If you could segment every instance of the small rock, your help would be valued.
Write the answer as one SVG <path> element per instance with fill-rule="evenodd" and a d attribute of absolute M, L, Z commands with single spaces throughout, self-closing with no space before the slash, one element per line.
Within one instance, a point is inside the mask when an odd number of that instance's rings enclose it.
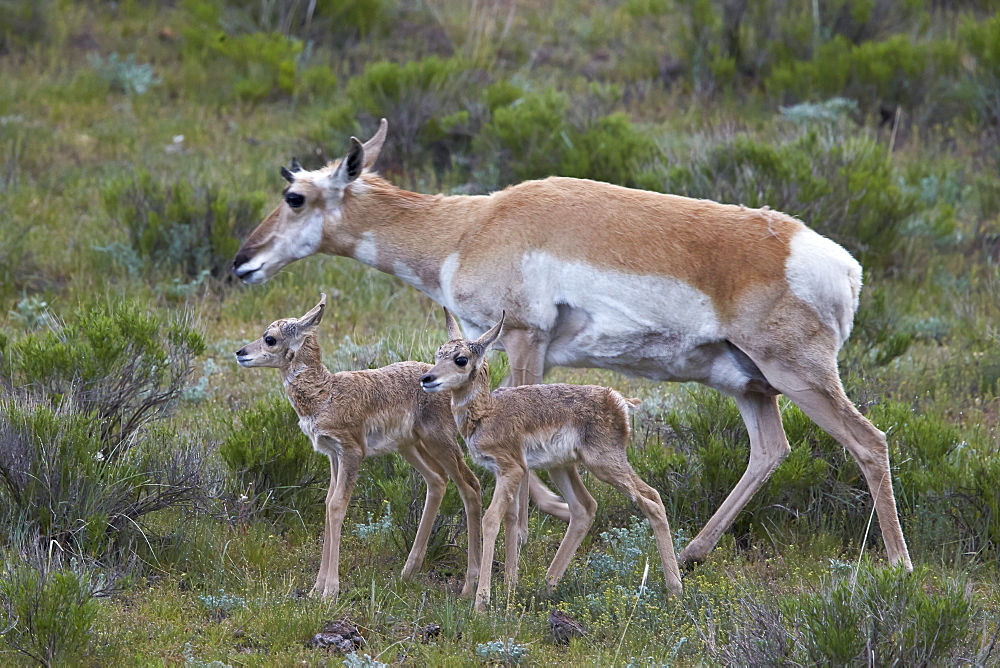
<path fill-rule="evenodd" d="M 549 614 L 548 619 L 553 636 L 557 644 L 567 645 L 571 638 L 585 635 L 586 632 L 582 625 L 565 613 L 557 609 L 553 608 Z"/>
<path fill-rule="evenodd" d="M 365 645 L 365 641 L 356 626 L 345 620 L 333 622 L 327 622 L 321 632 L 314 635 L 310 642 L 310 647 L 321 648 L 347 654 L 355 651 Z"/>
<path fill-rule="evenodd" d="M 436 639 L 440 636 L 441 630 L 441 626 L 435 623 L 429 623 L 421 632 L 422 641 L 426 644 L 432 639 Z"/>

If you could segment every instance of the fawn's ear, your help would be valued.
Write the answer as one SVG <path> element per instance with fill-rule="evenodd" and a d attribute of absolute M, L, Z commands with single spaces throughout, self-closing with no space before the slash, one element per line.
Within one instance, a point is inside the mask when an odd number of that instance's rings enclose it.
<path fill-rule="evenodd" d="M 301 346 L 305 336 L 314 330 L 321 320 L 325 309 L 326 301 L 325 293 L 321 295 L 321 301 L 312 309 L 300 318 L 291 321 L 288 333 L 291 339 L 289 343 L 289 348 L 296 352 Z"/>
<path fill-rule="evenodd" d="M 444 311 L 446 319 L 447 332 L 450 340 L 458 340 L 464 338 L 458 323 L 453 314 L 445 307 Z"/>
<path fill-rule="evenodd" d="M 326 300 L 326 294 L 321 292 L 321 298 L 318 304 L 307 313 L 297 320 L 297 328 L 300 330 L 306 330 L 314 328 L 321 320 L 325 310 Z"/>
<path fill-rule="evenodd" d="M 486 332 L 473 343 L 483 349 L 485 355 L 489 350 L 499 337 L 501 335 L 505 319 L 505 311 L 504 311 L 499 322 L 496 323 L 491 329 Z"/>

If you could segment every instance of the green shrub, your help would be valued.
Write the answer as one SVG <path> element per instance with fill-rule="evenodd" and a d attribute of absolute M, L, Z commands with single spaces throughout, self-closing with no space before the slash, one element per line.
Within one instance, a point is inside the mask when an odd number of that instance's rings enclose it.
<path fill-rule="evenodd" d="M 654 150 L 653 142 L 633 125 L 624 113 L 614 113 L 594 119 L 583 117 L 574 120 L 569 96 L 549 88 L 541 93 L 526 93 L 504 105 L 492 100 L 495 104 L 490 121 L 484 126 L 480 137 L 481 153 L 499 156 L 499 180 L 501 184 L 553 175 L 587 178 L 623 185 L 634 185 L 637 166 L 652 157 Z M 504 97 L 509 100 L 511 91 L 503 90 Z"/>
<path fill-rule="evenodd" d="M 972 58 L 971 64 L 973 68 L 962 84 L 962 95 L 973 114 L 973 119 L 979 127 L 985 129 L 992 137 L 994 145 L 1000 144 L 1000 14 L 995 14 L 986 20 L 978 20 L 973 17 L 966 18 L 960 29 L 960 36 Z"/>
<path fill-rule="evenodd" d="M 276 397 L 272 400 L 260 401 L 239 413 L 230 425 L 219 449 L 220 456 L 230 472 L 237 496 L 245 497 L 240 508 L 247 513 L 282 513 L 290 510 L 310 512 L 323 510 L 322 501 L 325 491 L 320 487 L 328 482 L 329 465 L 326 458 L 314 451 L 308 439 L 299 429 L 297 415 L 285 397 Z"/>
<path fill-rule="evenodd" d="M 838 36 L 821 45 L 811 61 L 792 61 L 775 67 L 767 81 L 767 87 L 796 100 L 818 95 L 822 97 L 841 96 L 856 99 L 865 111 L 875 111 L 882 105 L 893 110 L 898 106 L 911 110 L 947 92 L 948 80 L 958 72 L 959 58 L 957 44 L 949 39 L 915 43 L 909 35 L 895 35 L 883 41 L 869 41 L 854 45 L 846 38 Z"/>
<path fill-rule="evenodd" d="M 421 155 L 431 154 L 436 167 L 450 167 L 452 155 L 466 150 L 472 126 L 481 113 L 473 102 L 484 75 L 459 58 L 442 59 L 436 56 L 401 64 L 389 61 L 381 61 L 368 64 L 362 73 L 349 81 L 346 87 L 347 101 L 331 113 L 334 120 L 350 120 L 358 110 L 371 122 L 362 134 L 369 136 L 381 117 L 390 118 L 392 138 L 384 147 L 379 160 L 379 168 L 385 170 L 414 169 Z M 318 138 L 325 141 L 331 131 L 336 133 L 336 141 L 342 142 L 342 135 L 349 127 L 323 127 Z M 352 114 L 340 113 L 339 108 L 351 108 Z"/>
<path fill-rule="evenodd" d="M 125 301 L 79 314 L 74 322 L 0 343 L 0 382 L 8 393 L 0 409 L 0 527 L 46 545 L 54 541 L 67 550 L 101 558 L 118 556 L 142 534 L 136 521 L 151 512 L 192 500 L 200 482 L 200 463 L 194 449 L 155 424 L 179 397 L 190 371 L 193 356 L 201 353 L 202 338 L 183 317 L 168 323 Z"/>
<path fill-rule="evenodd" d="M 203 337 L 186 314 L 165 319 L 129 301 L 117 301 L 78 313 L 74 321 L 12 341 L 0 354 L 0 381 L 15 397 L 34 400 L 57 408 L 64 403 L 71 404 L 73 411 L 94 416 L 109 456 L 124 444 L 149 420 L 163 416 L 180 394 L 191 372 L 194 358 L 205 350 Z"/>
<path fill-rule="evenodd" d="M 317 0 L 312 3 L 262 3 L 258 5 L 229 1 L 224 5 L 228 16 L 243 16 L 244 12 L 248 15 L 249 22 L 258 30 L 264 32 L 279 32 L 287 35 L 292 34 L 315 40 L 328 41 L 334 38 L 339 42 L 346 37 L 366 36 L 390 15 L 393 4 L 393 0 Z"/>
<path fill-rule="evenodd" d="M 917 207 L 915 197 L 901 187 L 900 178 L 884 148 L 867 137 L 811 129 L 797 133 L 790 139 L 772 144 L 743 134 L 710 146 L 699 156 L 667 156 L 667 162 L 647 171 L 640 179 L 640 185 L 648 189 L 754 207 L 768 206 L 800 218 L 817 231 L 836 240 L 857 256 L 865 266 L 885 267 L 893 262 L 900 245 L 904 224 Z"/>
<path fill-rule="evenodd" d="M 849 665 L 859 662 L 869 662 L 873 665 L 936 665 L 957 659 L 969 634 L 972 606 L 962 587 L 951 581 L 929 590 L 921 575 L 907 573 L 900 568 L 861 568 L 855 582 L 849 577 L 840 577 L 817 594 L 784 599 L 784 608 L 787 616 L 796 629 L 797 644 L 809 662 L 818 664 Z"/>
<path fill-rule="evenodd" d="M 98 613 L 98 604 L 94 597 L 101 588 L 100 578 L 75 563 L 68 567 L 35 567 L 29 563 L 12 563 L 7 561 L 0 585 L 0 639 L 11 648 L 45 666 L 78 664 L 89 652 L 92 640 L 91 630 Z M 34 559 L 43 563 L 43 557 Z"/>
<path fill-rule="evenodd" d="M 178 272 L 184 277 L 196 279 L 205 271 L 216 277 L 227 277 L 232 260 L 246 231 L 244 227 L 261 218 L 266 198 L 262 192 L 232 194 L 216 186 L 192 185 L 191 181 L 182 179 L 170 184 L 161 183 L 148 171 L 140 169 L 134 174 L 113 180 L 103 188 L 102 197 L 105 210 L 126 229 L 132 254 L 124 254 L 118 249 L 114 255 L 136 271 L 142 267 Z M 116 250 L 117 246 L 112 245 L 99 250 Z"/>
<path fill-rule="evenodd" d="M 287 15 L 281 18 L 282 25 L 258 31 L 242 32 L 232 29 L 241 22 L 228 19 L 227 7 L 220 0 L 185 0 L 184 7 L 188 22 L 182 31 L 184 40 L 183 51 L 186 82 L 185 92 L 191 85 L 205 96 L 225 102 L 233 99 L 253 103 L 275 98 L 326 92 L 336 86 L 336 77 L 327 66 L 304 67 L 307 54 L 303 40 L 288 35 L 289 25 L 285 22 L 295 18 Z M 372 5 L 370 1 L 355 8 L 362 12 L 362 5 Z M 276 32 L 279 26 L 285 32 Z M 297 6 L 291 5 L 294 14 Z"/>
<path fill-rule="evenodd" d="M 321 26 L 327 34 L 342 34 L 353 30 L 363 37 L 368 34 L 391 15 L 391 10 L 394 4 L 393 0 L 317 0 L 316 5 L 314 20 L 323 22 Z"/>
<path fill-rule="evenodd" d="M 25 50 L 29 47 L 41 44 L 52 39 L 54 16 L 57 4 L 52 0 L 0 0 L 0 56 L 16 51 Z"/>

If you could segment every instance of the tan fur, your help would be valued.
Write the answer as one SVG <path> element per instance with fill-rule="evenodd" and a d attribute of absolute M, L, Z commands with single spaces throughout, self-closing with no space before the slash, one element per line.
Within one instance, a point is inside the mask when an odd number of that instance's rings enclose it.
<path fill-rule="evenodd" d="M 659 275 L 677 278 L 708 294 L 719 313 L 728 319 L 737 314 L 740 297 L 752 289 L 782 283 L 789 238 L 803 225 L 799 221 L 780 213 L 619 187 L 589 180 L 554 177 L 515 185 L 489 196 L 460 196 L 424 195 L 401 190 L 371 172 L 362 174 L 356 187 L 347 190 L 343 201 L 343 224 L 330 227 L 319 250 L 329 254 L 352 256 L 357 236 L 371 230 L 380 241 L 376 268 L 390 274 L 398 260 L 413 265 L 425 286 L 439 288 L 439 268 L 450 253 L 459 251 L 462 273 L 496 275 L 498 258 L 517 258 L 531 249 L 543 248 L 561 258 L 634 274 Z M 288 207 L 278 207 L 249 237 L 243 248 L 253 248 L 283 224 Z M 324 203 L 309 184 L 298 189 L 317 207 Z M 339 161 L 320 171 L 336 171 Z"/>
<path fill-rule="evenodd" d="M 481 489 L 477 478 L 467 466 L 456 440 L 456 430 L 446 398 L 427 394 L 419 390 L 419 379 L 431 366 L 417 362 L 399 362 L 379 369 L 332 373 L 323 365 L 314 329 L 321 318 L 326 298 L 303 318 L 278 320 L 269 326 L 262 337 L 236 352 L 242 366 L 262 366 L 278 368 L 287 394 L 314 449 L 330 458 L 331 472 L 322 562 L 313 593 L 335 598 L 339 591 L 339 545 L 343 521 L 362 459 L 371 454 L 398 452 L 425 477 L 428 493 L 414 543 L 402 572 L 404 578 L 411 578 L 422 564 L 435 516 L 443 497 L 448 477 L 454 479 L 465 507 L 468 526 L 468 567 L 462 595 L 470 595 L 475 588 L 480 568 Z M 267 337 L 273 337 L 274 343 L 268 346 Z"/>
<path fill-rule="evenodd" d="M 637 476 L 627 460 L 626 452 L 630 429 L 628 411 L 639 402 L 606 387 L 559 384 L 509 387 L 490 392 L 486 355 L 500 333 L 502 321 L 477 340 L 454 339 L 441 346 L 435 354 L 436 365 L 420 379 L 425 391 L 450 393 L 453 417 L 475 461 L 493 471 L 497 481 L 493 499 L 483 518 L 483 563 L 491 564 L 501 521 L 506 527 L 506 583 L 509 590 L 516 586 L 518 551 L 526 536 L 520 532 L 520 487 L 529 468 L 546 469 L 570 506 L 570 524 L 546 575 L 550 588 L 557 584 L 593 522 L 597 507 L 576 471 L 580 463 L 596 477 L 612 485 L 635 502 L 649 519 L 657 541 L 667 588 L 675 595 L 680 595 L 682 587 L 665 511 L 658 493 Z M 484 610 L 490 601 L 491 574 L 487 567 L 481 575 L 475 601 L 476 610 Z M 449 335 L 461 334 L 449 312 Z"/>
<path fill-rule="evenodd" d="M 247 282 L 261 282 L 295 259 L 317 252 L 350 256 L 401 278 L 451 310 L 468 326 L 482 333 L 506 311 L 508 320 L 501 345 L 510 358 L 512 385 L 540 383 L 551 366 L 595 366 L 660 380 L 698 381 L 734 397 L 751 434 L 751 461 L 739 484 L 679 558 L 687 563 L 703 560 L 740 510 L 786 456 L 788 447 L 773 394 L 784 393 L 853 454 L 869 484 L 890 561 L 911 567 L 887 470 L 889 456 L 884 435 L 854 409 L 840 384 L 836 355 L 849 334 L 861 286 L 861 266 L 843 249 L 783 213 L 629 189 L 582 179 L 552 178 L 518 184 L 488 196 L 421 195 L 400 190 L 368 170 L 345 180 L 343 160 L 315 172 L 297 174 L 293 185 L 310 199 L 300 213 L 283 204 L 254 231 L 237 256 L 233 270 Z M 383 121 L 377 136 L 348 154 L 370 168 L 387 132 Z M 557 514 L 561 509 L 530 474 L 535 502 Z"/>

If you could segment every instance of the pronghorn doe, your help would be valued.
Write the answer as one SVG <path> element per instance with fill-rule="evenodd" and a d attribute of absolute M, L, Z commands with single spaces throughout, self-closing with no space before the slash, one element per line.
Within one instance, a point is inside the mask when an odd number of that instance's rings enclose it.
<path fill-rule="evenodd" d="M 505 526 L 505 571 L 508 590 L 516 586 L 518 553 L 524 534 L 519 531 L 520 484 L 529 469 L 545 469 L 569 506 L 569 525 L 546 575 L 549 586 L 555 587 L 594 521 L 597 504 L 583 483 L 577 469 L 580 463 L 599 479 L 615 487 L 639 506 L 650 522 L 660 554 L 666 585 L 671 594 L 681 595 L 682 586 L 665 511 L 658 492 L 640 479 L 627 460 L 626 449 L 630 431 L 628 410 L 640 403 L 606 387 L 557 384 L 508 387 L 490 391 L 487 355 L 503 329 L 504 318 L 475 341 L 465 340 L 454 316 L 445 309 L 449 341 L 435 352 L 435 366 L 419 379 L 426 393 L 450 393 L 453 417 L 474 461 L 496 475 L 496 486 L 491 503 L 483 516 L 483 567 L 475 600 L 475 609 L 484 610 L 490 599 L 491 566 L 501 519 Z"/>
<path fill-rule="evenodd" d="M 431 366 L 420 362 L 401 362 L 377 369 L 331 373 L 322 362 L 314 330 L 322 317 L 327 299 L 324 293 L 319 303 L 303 317 L 278 320 L 269 325 L 261 338 L 236 351 L 237 362 L 243 367 L 271 367 L 279 369 L 287 395 L 299 418 L 299 425 L 316 450 L 330 459 L 331 477 L 326 502 L 326 517 L 321 565 L 312 594 L 335 598 L 339 591 L 339 551 L 342 526 L 363 458 L 397 452 L 424 477 L 427 487 L 425 503 L 414 542 L 401 574 L 409 579 L 422 565 L 433 523 L 446 490 L 447 478 L 454 479 L 465 508 L 468 530 L 468 565 L 462 595 L 471 596 L 480 572 L 482 499 L 479 480 L 467 465 L 456 441 L 456 430 L 446 398 L 431 397 L 419 390 L 419 380 Z"/>
<path fill-rule="evenodd" d="M 346 158 L 315 171 L 281 169 L 287 182 L 283 203 L 258 225 L 235 256 L 234 272 L 247 283 L 262 283 L 290 262 L 318 252 L 347 256 L 400 278 L 456 314 L 467 332 L 480 335 L 506 311 L 506 332 L 497 347 L 509 353 L 512 385 L 538 383 L 552 366 L 602 367 L 656 380 L 699 381 L 734 398 L 750 434 L 750 459 L 744 475 L 708 523 L 680 554 L 682 564 L 704 560 L 736 516 L 789 453 L 776 395 L 783 393 L 851 453 L 867 480 L 890 561 L 912 568 L 896 509 L 885 435 L 861 415 L 846 396 L 839 377 L 837 353 L 850 333 L 859 301 L 862 269 L 846 250 L 786 214 L 625 188 L 587 180 L 554 177 L 515 185 L 487 196 L 424 195 L 398 189 L 371 171 L 385 139 L 388 126 L 383 119 L 377 134 L 363 145 L 354 138 Z"/>

